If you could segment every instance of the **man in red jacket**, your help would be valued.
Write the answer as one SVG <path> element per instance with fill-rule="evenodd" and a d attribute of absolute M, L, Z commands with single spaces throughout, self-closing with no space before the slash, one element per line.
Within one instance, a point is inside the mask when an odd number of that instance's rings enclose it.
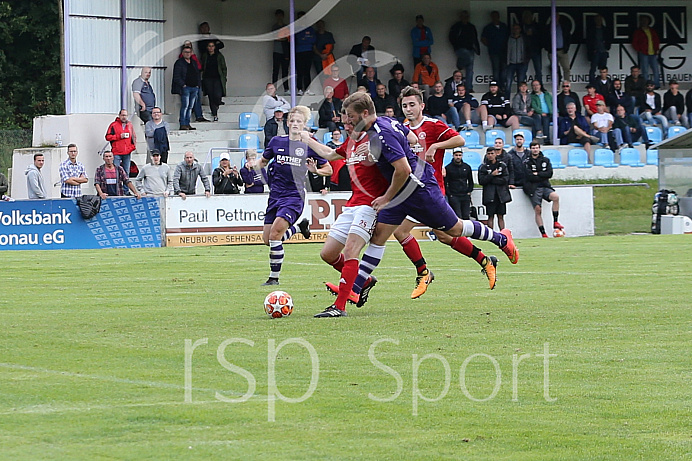
<path fill-rule="evenodd" d="M 640 18 L 640 27 L 633 33 L 632 44 L 634 49 L 638 54 L 639 65 L 645 80 L 649 78 L 648 69 L 650 65 L 653 75 L 653 80 L 655 84 L 655 89 L 660 89 L 660 75 L 658 61 L 660 42 L 659 37 L 655 30 L 649 27 L 650 23 L 650 17 L 643 15 Z"/>
<path fill-rule="evenodd" d="M 106 134 L 105 139 L 111 143 L 111 149 L 114 155 L 114 165 L 122 167 L 129 176 L 131 158 L 131 154 L 136 148 L 136 136 L 133 125 L 128 119 L 128 110 L 122 109 L 119 113 L 118 117 L 109 126 Z"/>

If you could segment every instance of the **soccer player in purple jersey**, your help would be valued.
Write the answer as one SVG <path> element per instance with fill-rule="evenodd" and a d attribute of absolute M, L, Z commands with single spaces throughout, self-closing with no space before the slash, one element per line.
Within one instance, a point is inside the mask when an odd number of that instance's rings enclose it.
<path fill-rule="evenodd" d="M 377 165 L 390 184 L 386 193 L 372 201 L 372 206 L 378 213 L 378 224 L 360 263 L 357 275 L 354 271 L 342 272 L 343 281 L 339 285 L 339 290 L 352 290 L 360 295 L 360 305 L 367 301 L 369 290 L 375 284 L 369 284 L 361 290 L 373 271 L 381 261 L 387 240 L 408 215 L 434 229 L 440 230 L 452 237 L 466 236 L 475 239 L 491 241 L 505 253 L 514 265 L 518 262 L 519 254 L 509 230 L 505 229 L 498 234 L 480 222 L 460 220 L 446 201 L 435 178 L 433 167 L 413 153 L 407 139 L 409 129 L 394 120 L 376 115 L 373 101 L 368 94 L 359 94 L 347 100 L 343 107 L 356 132 L 366 131 L 369 137 L 371 155 L 377 159 Z M 342 311 L 333 305 L 323 311 L 319 317 L 342 317 Z"/>
<path fill-rule="evenodd" d="M 271 139 L 260 160 L 256 165 L 256 169 L 264 168 L 273 159 L 269 172 L 271 188 L 264 221 L 263 242 L 270 247 L 270 276 L 263 285 L 279 285 L 279 277 L 284 257 L 283 241 L 287 240 L 299 231 L 306 239 L 310 238 L 309 222 L 306 218 L 296 225 L 296 221 L 302 214 L 305 201 L 305 185 L 308 170 L 322 176 L 329 176 L 333 173 L 331 165 L 301 141 L 301 135 L 310 116 L 310 110 L 304 106 L 296 106 L 289 111 L 288 118 L 289 136 L 276 136 Z"/>

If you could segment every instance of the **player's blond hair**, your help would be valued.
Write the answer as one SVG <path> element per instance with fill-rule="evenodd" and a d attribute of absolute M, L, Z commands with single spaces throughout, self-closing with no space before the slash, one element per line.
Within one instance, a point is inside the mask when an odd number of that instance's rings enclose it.
<path fill-rule="evenodd" d="M 304 123 L 307 123 L 310 118 L 311 114 L 311 112 L 309 108 L 305 106 L 301 105 L 297 105 L 289 110 L 288 115 L 289 120 L 291 116 L 291 115 L 296 114 L 302 115 L 304 120 Z"/>
<path fill-rule="evenodd" d="M 376 115 L 375 105 L 369 93 L 354 93 L 346 98 L 343 102 L 343 107 L 345 111 L 350 108 L 358 114 L 362 114 L 367 109 L 369 115 Z"/>

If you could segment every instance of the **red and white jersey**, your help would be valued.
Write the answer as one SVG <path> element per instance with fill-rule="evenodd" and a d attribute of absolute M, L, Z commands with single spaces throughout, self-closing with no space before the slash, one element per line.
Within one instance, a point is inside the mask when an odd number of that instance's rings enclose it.
<path fill-rule="evenodd" d="M 345 158 L 351 181 L 352 191 L 352 195 L 346 204 L 347 207 L 366 205 L 370 206 L 373 200 L 378 197 L 384 195 L 390 183 L 384 177 L 377 166 L 375 161 L 370 157 L 369 146 L 369 138 L 366 132 L 362 132 L 356 141 L 347 136 L 346 141 L 337 148 L 336 152 Z"/>
<path fill-rule="evenodd" d="M 440 120 L 432 118 L 424 115 L 422 121 L 416 126 L 412 126 L 408 119 L 403 123 L 418 136 L 419 145 L 412 146 L 413 152 L 417 154 L 421 159 L 425 160 L 425 153 L 430 145 L 439 142 L 445 141 L 459 135 L 459 133 Z M 434 155 L 434 160 L 431 164 L 434 169 L 434 174 L 441 189 L 443 194 L 445 193 L 444 182 L 442 172 L 445 149 L 437 149 Z"/>

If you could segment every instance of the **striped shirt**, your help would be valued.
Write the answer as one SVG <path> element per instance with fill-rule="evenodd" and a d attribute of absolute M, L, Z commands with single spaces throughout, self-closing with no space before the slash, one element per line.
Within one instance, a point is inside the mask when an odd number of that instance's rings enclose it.
<path fill-rule="evenodd" d="M 61 186 L 61 194 L 70 197 L 82 197 L 81 185 L 72 185 L 65 182 L 70 178 L 75 177 L 79 177 L 83 174 L 85 178 L 88 178 L 84 165 L 80 162 L 72 163 L 69 158 L 59 165 L 59 171 L 62 185 Z"/>

